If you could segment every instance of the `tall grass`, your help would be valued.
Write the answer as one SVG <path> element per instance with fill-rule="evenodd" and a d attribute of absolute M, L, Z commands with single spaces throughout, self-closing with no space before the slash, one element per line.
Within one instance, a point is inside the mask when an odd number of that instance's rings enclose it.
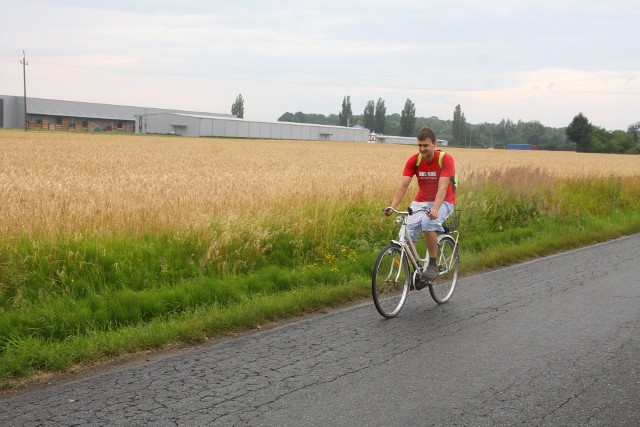
<path fill-rule="evenodd" d="M 379 213 L 389 200 L 409 148 L 357 144 L 181 140 L 172 139 L 124 141 L 118 140 L 9 142 L 2 155 L 3 187 L 0 198 L 5 216 L 0 221 L 0 387 L 38 370 L 64 370 L 70 366 L 177 342 L 201 341 L 209 336 L 347 302 L 368 295 L 370 272 L 377 250 L 397 233 L 395 223 Z M 640 231 L 640 175 L 627 172 L 614 176 L 563 175 L 535 164 L 489 167 L 479 159 L 477 166 L 467 163 L 458 197 L 458 207 L 462 212 L 462 269 L 466 272 L 502 265 L 575 246 Z M 17 162 L 24 145 L 33 144 L 41 153 L 41 169 Z M 479 153 L 460 150 L 456 155 L 463 165 Z M 346 178 L 335 172 L 344 170 Z"/>
<path fill-rule="evenodd" d="M 294 215 L 304 206 L 316 207 L 315 212 L 305 208 L 305 213 L 321 215 L 327 200 L 336 203 L 354 200 L 388 200 L 398 180 L 404 161 L 417 150 L 413 147 L 397 145 L 303 141 L 261 141 L 64 133 L 0 131 L 0 235 L 16 238 L 23 236 L 90 235 L 112 235 L 207 230 L 213 217 L 225 224 L 242 221 L 249 225 L 250 221 L 278 215 Z M 446 148 L 455 157 L 464 188 L 479 174 L 503 174 L 503 179 L 517 180 L 521 174 L 516 170 L 504 176 L 506 167 L 538 167 L 554 177 L 578 178 L 615 170 L 615 176 L 638 176 L 638 156 L 548 152 L 520 152 L 501 150 L 470 150 Z M 601 168 L 604 163 L 612 168 Z"/>

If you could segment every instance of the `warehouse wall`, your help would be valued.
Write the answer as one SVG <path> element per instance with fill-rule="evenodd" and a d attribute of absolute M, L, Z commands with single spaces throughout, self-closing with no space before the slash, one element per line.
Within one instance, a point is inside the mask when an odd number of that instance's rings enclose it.
<path fill-rule="evenodd" d="M 24 128 L 24 100 L 22 97 L 10 96 L 0 96 L 0 100 L 2 101 L 2 115 L 0 127 L 7 128 Z"/>
<path fill-rule="evenodd" d="M 173 134 L 196 137 L 203 136 L 233 137 L 259 139 L 331 140 L 338 141 L 355 141 L 364 142 L 368 140 L 368 129 L 281 122 L 263 122 L 232 118 L 221 118 L 172 113 L 160 113 L 142 116 L 142 120 L 147 122 L 146 133 L 165 134 Z"/>

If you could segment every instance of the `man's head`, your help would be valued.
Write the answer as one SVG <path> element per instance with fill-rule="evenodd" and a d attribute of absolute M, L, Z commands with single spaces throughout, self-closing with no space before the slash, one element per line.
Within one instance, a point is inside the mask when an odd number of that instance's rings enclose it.
<path fill-rule="evenodd" d="M 436 136 L 432 129 L 428 127 L 424 127 L 419 130 L 417 135 L 419 150 L 423 157 L 427 160 L 432 160 L 435 150 L 436 142 Z"/>
<path fill-rule="evenodd" d="M 423 141 L 427 139 L 429 139 L 435 144 L 436 140 L 436 136 L 433 130 L 429 127 L 424 127 L 419 130 L 417 137 L 418 141 Z"/>

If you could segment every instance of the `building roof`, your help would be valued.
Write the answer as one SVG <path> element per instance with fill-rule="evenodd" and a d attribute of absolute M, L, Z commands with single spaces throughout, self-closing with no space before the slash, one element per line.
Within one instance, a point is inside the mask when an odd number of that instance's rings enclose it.
<path fill-rule="evenodd" d="M 235 115 L 200 112 L 196 112 L 166 109 L 107 104 L 73 101 L 45 99 L 41 98 L 27 98 L 27 114 L 36 115 L 61 116 L 91 118 L 96 118 L 118 120 L 134 120 L 135 115 L 141 115 L 153 113 L 178 113 L 195 114 L 210 117 L 222 117 L 231 118 Z"/>

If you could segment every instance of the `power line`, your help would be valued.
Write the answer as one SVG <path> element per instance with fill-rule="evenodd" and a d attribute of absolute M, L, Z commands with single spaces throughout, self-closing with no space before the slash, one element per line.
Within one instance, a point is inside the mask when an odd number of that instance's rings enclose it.
<path fill-rule="evenodd" d="M 227 66 L 216 65 L 216 69 L 221 69 L 243 71 L 249 71 L 263 73 L 270 72 L 310 75 L 348 77 L 363 77 L 362 73 L 334 72 L 324 72 L 293 69 L 269 68 L 264 68 Z M 543 82 L 546 80 L 532 79 L 513 78 L 497 75 L 489 77 L 479 77 L 446 76 L 430 75 L 429 78 L 434 80 L 457 81 L 474 81 L 481 80 L 485 82 Z M 194 68 L 210 70 L 212 68 L 208 65 L 189 64 L 182 61 L 156 61 L 146 59 L 138 62 L 146 64 L 153 64 L 165 66 L 188 68 Z M 101 70 L 110 70 L 128 72 L 138 72 L 142 73 L 142 71 L 103 67 L 75 65 L 44 62 L 33 62 L 43 64 L 83 68 L 83 67 Z M 98 55 L 92 55 L 69 53 L 68 55 L 78 58 L 99 59 L 104 59 L 109 60 L 112 58 Z M 406 76 L 400 75 L 376 74 L 367 73 L 367 76 L 373 78 L 403 78 Z M 52 52 L 45 51 L 49 54 Z"/>

